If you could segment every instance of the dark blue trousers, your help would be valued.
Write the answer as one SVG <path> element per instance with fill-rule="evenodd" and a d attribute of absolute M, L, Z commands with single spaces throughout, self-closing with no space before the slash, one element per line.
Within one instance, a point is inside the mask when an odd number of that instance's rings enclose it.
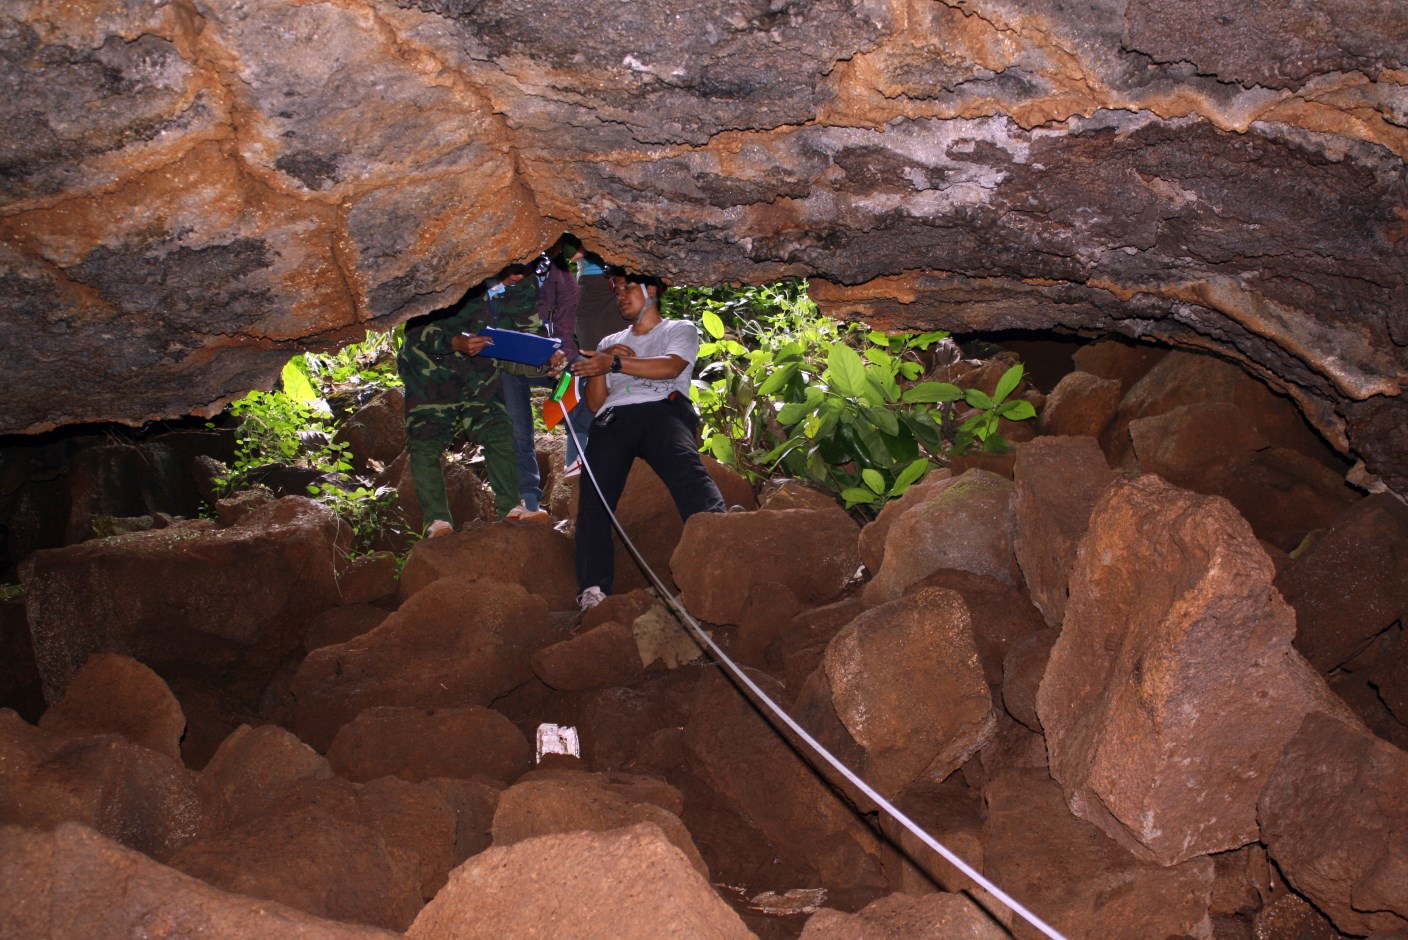
<path fill-rule="evenodd" d="M 616 406 L 600 414 L 593 423 L 586 450 L 586 461 L 603 493 L 599 494 L 584 470 L 579 486 L 579 503 L 575 539 L 576 567 L 580 591 L 593 585 L 610 594 L 614 577 L 614 552 L 608 506 L 614 513 L 635 458 L 643 459 L 666 485 L 683 520 L 698 512 L 723 512 L 727 509 L 718 488 L 703 465 L 695 438 L 696 418 L 687 399 L 676 399 Z"/>

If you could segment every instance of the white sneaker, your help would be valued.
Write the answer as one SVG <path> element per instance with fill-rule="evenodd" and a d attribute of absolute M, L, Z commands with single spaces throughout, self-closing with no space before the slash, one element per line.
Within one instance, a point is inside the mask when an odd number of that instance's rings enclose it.
<path fill-rule="evenodd" d="M 529 510 L 525 504 L 521 503 L 506 514 L 505 521 L 543 523 L 549 522 L 550 516 L 546 510 Z"/>
<path fill-rule="evenodd" d="M 582 591 L 578 598 L 579 609 L 583 612 L 590 610 L 605 600 L 606 595 L 596 586 L 591 586 Z"/>
<path fill-rule="evenodd" d="M 569 479 L 580 476 L 583 465 L 583 458 L 579 454 L 578 457 L 564 467 L 563 479 Z"/>
<path fill-rule="evenodd" d="M 453 534 L 454 528 L 451 522 L 441 519 L 436 519 L 429 526 L 426 533 L 426 538 L 436 538 Z"/>

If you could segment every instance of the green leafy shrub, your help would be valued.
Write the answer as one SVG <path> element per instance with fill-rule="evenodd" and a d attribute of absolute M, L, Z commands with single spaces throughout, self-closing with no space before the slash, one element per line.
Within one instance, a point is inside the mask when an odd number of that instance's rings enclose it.
<path fill-rule="evenodd" d="M 822 484 L 840 495 L 848 508 L 874 509 L 900 495 L 931 469 L 975 448 L 999 452 L 1008 446 L 998 431 L 999 419 L 1023 420 L 1036 414 L 1029 402 L 1008 398 L 1021 382 L 1023 367 L 1016 364 L 1003 375 L 993 395 L 943 382 L 922 380 L 929 367 L 925 355 L 948 334 L 943 331 L 890 335 L 857 324 L 842 324 L 821 315 L 807 295 L 804 282 L 792 282 L 758 288 L 672 289 L 663 305 L 667 315 L 693 318 L 704 332 L 695 384 L 695 400 L 701 414 L 702 449 L 756 482 L 778 472 Z"/>
<path fill-rule="evenodd" d="M 236 419 L 235 452 L 228 476 L 216 481 L 222 495 L 250 486 L 257 478 L 260 470 L 274 463 L 315 470 L 325 475 L 324 482 L 309 485 L 309 495 L 331 507 L 354 531 L 354 555 L 372 550 L 377 537 L 385 528 L 399 532 L 405 527 L 395 507 L 395 491 L 388 487 L 372 488 L 353 475 L 346 444 L 333 442 L 339 420 L 329 402 L 353 387 L 372 392 L 402 384 L 395 367 L 395 352 L 400 340 L 399 330 L 384 334 L 368 334 L 367 340 L 328 355 L 306 354 L 293 357 L 282 370 L 279 387 L 272 391 L 253 390 L 230 406 L 230 415 Z"/>

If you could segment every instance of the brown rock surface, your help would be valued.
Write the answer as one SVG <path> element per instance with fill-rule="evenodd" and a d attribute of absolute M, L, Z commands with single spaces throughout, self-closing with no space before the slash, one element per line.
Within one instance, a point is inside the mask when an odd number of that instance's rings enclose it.
<path fill-rule="evenodd" d="M 338 776 L 360 783 L 388 775 L 415 782 L 437 777 L 468 779 L 479 775 L 510 784 L 531 767 L 534 747 L 505 716 L 482 706 L 469 705 L 451 708 L 372 707 L 367 709 L 339 729 L 327 751 L 327 760 Z"/>
<path fill-rule="evenodd" d="M 1113 379 L 1105 379 L 1087 372 L 1075 371 L 1063 376 L 1047 398 L 1039 416 L 1039 429 L 1043 435 L 1098 437 L 1115 416 L 1122 393 L 1120 383 Z"/>
<path fill-rule="evenodd" d="M 723 676 L 709 671 L 699 681 L 684 736 L 691 772 L 737 811 L 745 821 L 774 841 L 786 855 L 781 861 L 815 871 L 823 886 L 849 897 L 884 889 L 880 844 L 873 832 L 854 816 L 849 806 L 832 791 Z M 779 689 L 763 677 L 760 685 L 777 699 Z"/>
<path fill-rule="evenodd" d="M 1210 937 L 1209 908 L 1214 876 L 1212 860 L 1200 857 L 1166 868 L 1136 858 L 1095 827 L 1070 815 L 1059 788 L 1043 770 L 1008 770 L 990 779 L 984 789 L 986 806 L 984 874 L 1064 936 L 1094 938 Z M 1031 926 L 1004 914 L 1017 940 L 1030 940 L 1044 936 Z"/>
<path fill-rule="evenodd" d="M 897 519 L 916 506 L 936 496 L 949 486 L 952 478 L 948 470 L 944 468 L 929 472 L 920 482 L 910 486 L 899 498 L 885 503 L 875 519 L 866 524 L 861 531 L 859 547 L 862 560 L 872 576 L 880 570 L 884 557 L 886 539 L 890 529 Z"/>
<path fill-rule="evenodd" d="M 1138 855 L 1168 865 L 1257 839 L 1256 803 L 1281 753 L 1307 713 L 1350 714 L 1291 646 L 1295 616 L 1270 587 L 1274 569 L 1242 519 L 1225 501 L 1180 491 L 1151 475 L 1116 483 L 1097 504 L 1072 573 L 1073 594 L 1037 696 L 1037 709 L 1046 735 L 1052 775 L 1063 784 L 1073 810 Z"/>
<path fill-rule="evenodd" d="M 1408 796 L 1403 787 L 1408 775 L 1408 755 L 1374 736 L 1358 725 L 1311 713 L 1287 745 L 1261 799 L 1260 818 L 1267 851 L 1291 885 L 1328 916 L 1340 930 L 1355 935 L 1393 936 L 1408 929 Z"/>
<path fill-rule="evenodd" d="M 1408 614 L 1408 508 L 1389 495 L 1375 495 L 1362 500 L 1296 557 L 1276 577 L 1276 588 L 1296 612 L 1296 647 L 1323 674 L 1361 653 L 1374 637 Z"/>
<path fill-rule="evenodd" d="M 202 777 L 221 800 L 225 821 L 233 822 L 262 813 L 279 803 L 300 779 L 306 778 L 324 779 L 334 775 L 326 759 L 285 729 L 272 725 L 253 727 L 242 725 L 223 741 L 203 770 Z"/>
<path fill-rule="evenodd" d="M 214 826 L 219 821 L 219 804 L 199 774 L 184 768 L 177 759 L 130 742 L 114 734 L 74 738 L 29 726 L 9 709 L 0 710 L 0 823 L 47 829 L 64 822 L 78 822 L 160 861 Z"/>
<path fill-rule="evenodd" d="M 914 583 L 940 569 L 960 569 L 1013 584 L 1016 562 L 1013 556 L 1014 488 L 1010 481 L 985 470 L 972 470 L 931 491 L 933 495 L 904 512 L 892 523 L 885 537 L 883 562 L 863 591 L 866 601 L 872 605 L 895 599 Z"/>
<path fill-rule="evenodd" d="M 63 697 L 40 717 L 38 725 L 48 731 L 70 736 L 83 736 L 113 733 L 179 761 L 181 757 L 180 742 L 186 723 L 180 704 L 164 681 L 147 667 L 128 656 L 98 653 L 89 657 L 75 675 Z"/>
<path fill-rule="evenodd" d="M 411 552 L 402 571 L 399 583 L 399 595 L 402 602 L 439 579 L 452 576 L 464 580 L 482 578 L 517 584 L 546 601 L 550 610 L 576 610 L 576 593 L 571 540 L 544 524 L 507 524 L 473 525 L 449 537 L 419 541 Z"/>
<path fill-rule="evenodd" d="M 531 677 L 529 658 L 546 638 L 549 624 L 546 601 L 512 584 L 444 578 L 419 591 L 372 632 L 349 643 L 313 650 L 301 663 L 292 683 L 295 729 L 302 739 L 324 751 L 339 728 L 366 708 L 383 705 L 431 708 L 486 704 Z"/>
<path fill-rule="evenodd" d="M 839 596 L 861 563 L 857 548 L 860 526 L 839 507 L 821 510 L 767 510 L 745 513 L 699 514 L 688 521 L 671 561 L 671 569 L 681 589 L 681 600 L 696 617 L 717 624 L 738 624 L 745 608 L 750 586 L 761 581 L 786 585 L 796 598 L 810 604 L 826 603 Z"/>
<path fill-rule="evenodd" d="M 683 810 L 683 800 L 674 792 L 679 807 L 672 811 L 641 795 L 629 780 L 581 772 L 562 772 L 523 781 L 502 791 L 493 821 L 493 842 L 495 846 L 506 846 L 549 834 L 579 831 L 605 832 L 647 823 L 656 826 L 702 877 L 709 878 L 708 869 L 678 814 Z"/>
<path fill-rule="evenodd" d="M 381 393 L 342 422 L 333 440 L 333 444 L 345 444 L 354 468 L 362 473 L 372 469 L 379 464 L 383 469 L 393 463 L 406 447 L 407 438 L 404 420 L 404 389 L 394 388 Z"/>
<path fill-rule="evenodd" d="M 1284 552 L 1294 551 L 1309 533 L 1331 526 L 1363 498 L 1363 494 L 1352 488 L 1341 474 L 1301 452 L 1285 448 L 1270 448 L 1253 453 L 1245 453 L 1233 462 L 1216 491 L 1234 505 L 1259 537 Z"/>
<path fill-rule="evenodd" d="M 392 552 L 380 551 L 354 558 L 339 578 L 340 600 L 343 605 L 367 604 L 394 596 L 397 592 L 400 561 Z"/>
<path fill-rule="evenodd" d="M 609 621 L 576 636 L 543 648 L 532 655 L 532 666 L 535 674 L 552 688 L 567 691 L 579 691 L 592 688 L 627 685 L 643 673 L 641 654 L 631 627 Z"/>
<path fill-rule="evenodd" d="M 960 594 L 940 589 L 927 589 L 860 614 L 829 643 L 824 664 L 836 713 L 854 740 L 865 750 L 864 778 L 883 794 L 894 795 L 919 778 L 941 781 L 990 739 L 995 728 L 994 706 L 974 642 L 970 617 Z"/>
<path fill-rule="evenodd" d="M 1059 627 L 1064 616 L 1069 592 L 1068 582 L 1079 542 L 1088 527 L 1090 513 L 1101 494 L 1115 480 L 1098 445 L 1087 437 L 1043 437 L 1020 448 L 1015 468 L 1016 500 L 1015 553 L 1033 603 L 1044 614 L 1048 626 Z"/>
<path fill-rule="evenodd" d="M 406 933 L 413 940 L 500 940 L 507 937 L 554 936 L 570 923 L 572 936 L 602 940 L 652 940 L 673 936 L 712 940 L 746 940 L 754 936 L 674 846 L 650 823 L 621 830 L 554 834 L 508 846 L 491 848 L 454 871 L 448 884 L 423 911 Z"/>
<path fill-rule="evenodd" d="M 819 911 L 811 917 L 801 935 L 801 940 L 885 940 L 902 937 L 914 940 L 1003 940 L 1010 935 L 966 895 L 937 893 L 919 897 L 903 894 L 894 894 L 873 902 L 857 912 L 850 914 L 830 909 Z"/>
<path fill-rule="evenodd" d="M 34 553 L 21 571 L 37 661 L 50 698 L 61 695 L 88 656 L 96 652 L 122 653 L 159 669 L 165 664 L 226 665 L 246 660 L 269 665 L 296 648 L 307 617 L 336 604 L 335 545 L 338 523 L 330 510 L 308 498 L 288 497 L 251 512 L 236 525 L 222 529 L 204 521 Z"/>
<path fill-rule="evenodd" d="M 421 858 L 411 848 L 393 843 L 361 801 L 359 787 L 346 781 L 303 779 L 269 812 L 251 817 L 188 844 L 169 860 L 172 867 L 229 891 L 275 901 L 323 917 L 404 930 L 422 907 Z M 442 803 L 445 847 L 452 845 L 455 826 L 453 812 Z"/>
<path fill-rule="evenodd" d="M 622 525 L 647 562 L 668 587 L 672 584 L 672 559 L 681 539 L 684 526 L 666 487 L 642 460 L 637 460 L 632 467 L 616 513 Z M 738 473 L 706 455 L 703 459 L 706 469 L 719 488 L 726 506 L 742 505 L 747 511 L 756 508 L 756 500 L 751 487 Z M 653 586 L 617 535 L 615 539 L 615 591 L 619 593 Z"/>
<path fill-rule="evenodd" d="M 218 936 L 227 940 L 265 940 L 274 936 L 306 940 L 391 940 L 401 934 L 319 918 L 291 907 L 222 890 L 160 864 L 75 823 L 66 823 L 46 833 L 12 827 L 0 827 L 0 879 L 6 884 L 8 897 L 0 918 L 0 934 L 9 937 L 43 937 L 52 940 L 113 940 L 141 936 Z"/>

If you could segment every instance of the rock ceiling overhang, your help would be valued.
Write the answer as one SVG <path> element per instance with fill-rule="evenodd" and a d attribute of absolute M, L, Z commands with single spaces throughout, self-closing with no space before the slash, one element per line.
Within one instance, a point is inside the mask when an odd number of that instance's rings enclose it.
<path fill-rule="evenodd" d="M 1238 0 L 1017 0 L 607 3 L 599 0 L 334 0 L 11 0 L 0 14 L 0 148 L 0 348 L 5 349 L 3 433 L 28 433 L 75 422 L 144 420 L 207 411 L 271 379 L 291 351 L 334 344 L 454 300 L 466 287 L 572 229 L 607 256 L 685 283 L 750 282 L 805 275 L 828 310 L 883 326 L 1112 332 L 1219 352 L 1295 398 L 1329 440 L 1408 493 L 1408 180 L 1408 5 L 1391 0 L 1249 5 Z"/>

